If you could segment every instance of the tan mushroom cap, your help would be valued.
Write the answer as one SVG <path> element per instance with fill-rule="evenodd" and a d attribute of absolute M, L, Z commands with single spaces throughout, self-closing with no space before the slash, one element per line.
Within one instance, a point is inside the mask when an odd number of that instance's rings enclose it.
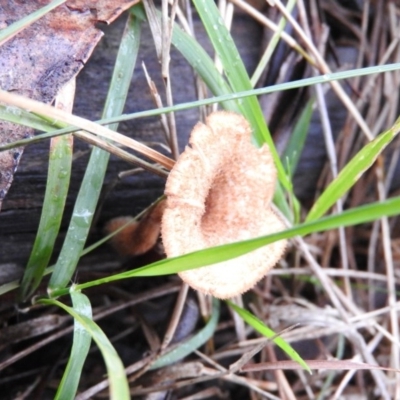
<path fill-rule="evenodd" d="M 284 229 L 284 224 L 270 208 L 276 180 L 276 171 L 270 151 L 266 145 L 257 149 L 251 142 L 251 130 L 247 121 L 238 114 L 220 111 L 212 114 L 206 119 L 206 124 L 198 123 L 192 131 L 189 144 L 179 158 L 169 175 L 166 186 L 167 205 L 162 220 L 162 240 L 168 257 L 178 256 L 197 250 L 269 234 Z M 180 277 L 192 287 L 202 292 L 220 298 L 229 298 L 248 290 L 272 268 L 281 257 L 285 249 L 286 241 L 279 241 L 234 259 L 197 269 L 181 272 Z"/>

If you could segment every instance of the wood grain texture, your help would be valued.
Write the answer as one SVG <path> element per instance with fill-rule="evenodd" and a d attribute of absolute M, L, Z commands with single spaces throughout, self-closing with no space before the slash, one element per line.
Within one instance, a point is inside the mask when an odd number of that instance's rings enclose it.
<path fill-rule="evenodd" d="M 26 147 L 12 186 L 4 201 L 0 219 L 0 266 L 9 263 L 24 267 L 33 243 L 40 216 L 46 182 L 48 151 L 49 141 Z M 165 180 L 146 172 L 141 173 L 118 180 L 118 173 L 132 168 L 132 166 L 112 156 L 107 173 L 104 192 L 108 192 L 103 196 L 101 209 L 89 241 L 92 242 L 102 237 L 102 230 L 106 221 L 116 216 L 137 214 L 163 193 Z M 105 34 L 99 43 L 86 65 L 78 76 L 74 113 L 92 120 L 99 119 L 105 99 L 126 17 L 121 17 L 110 26 L 100 25 Z M 138 59 L 126 105 L 125 112 L 133 112 L 154 108 L 141 65 L 142 60 L 161 93 L 163 89 L 160 68 L 149 30 L 143 26 L 141 42 Z M 254 70 L 260 50 L 261 36 L 261 28 L 250 19 L 242 15 L 235 19 L 233 34 L 235 40 L 250 72 Z M 181 103 L 196 99 L 193 71 L 175 49 L 171 51 L 171 74 L 174 102 Z M 90 146 L 75 139 L 72 177 L 62 229 L 56 248 L 60 248 L 89 155 Z M 153 142 L 164 142 L 161 125 L 158 118 L 153 117 L 121 123 L 118 131 L 138 140 Z M 179 112 L 176 116 L 179 144 L 181 150 L 186 146 L 190 131 L 199 119 L 199 111 L 195 109 Z M 104 245 L 91 255 L 84 258 L 83 263 L 94 264 L 98 266 L 117 265 L 118 261 L 108 245 Z M 210 46 L 199 21 L 194 20 L 199 40 L 209 52 Z M 117 181 L 116 187 L 108 191 L 108 185 L 113 185 Z"/>

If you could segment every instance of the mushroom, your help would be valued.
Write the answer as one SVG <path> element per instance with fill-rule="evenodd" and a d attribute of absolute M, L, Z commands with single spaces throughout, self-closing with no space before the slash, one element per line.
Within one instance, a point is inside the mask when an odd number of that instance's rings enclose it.
<path fill-rule="evenodd" d="M 162 220 L 161 232 L 163 244 L 168 257 L 173 257 L 206 248 L 265 235 L 284 229 L 284 225 L 280 218 L 272 211 L 271 206 L 276 180 L 276 171 L 271 153 L 267 145 L 257 149 L 251 142 L 251 127 L 243 116 L 231 112 L 219 111 L 211 114 L 206 120 L 206 124 L 198 123 L 192 130 L 188 146 L 180 156 L 168 177 L 165 191 L 167 201 Z M 180 277 L 193 288 L 199 291 L 222 299 L 229 298 L 249 290 L 274 266 L 284 253 L 286 241 L 281 240 L 231 260 L 179 273 Z"/>
<path fill-rule="evenodd" d="M 137 256 L 145 253 L 154 247 L 159 237 L 160 231 L 161 220 L 165 205 L 165 200 L 163 199 L 155 204 L 145 215 L 139 222 L 134 220 L 129 216 L 125 216 L 114 218 L 107 222 L 104 228 L 105 233 L 110 234 L 125 225 L 127 226 L 117 233 L 110 239 L 110 243 L 119 254 L 123 256 Z"/>

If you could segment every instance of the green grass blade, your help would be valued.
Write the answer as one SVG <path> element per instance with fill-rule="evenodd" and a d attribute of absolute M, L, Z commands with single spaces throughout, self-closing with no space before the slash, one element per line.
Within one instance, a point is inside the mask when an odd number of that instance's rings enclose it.
<path fill-rule="evenodd" d="M 290 344 L 286 342 L 283 338 L 278 336 L 276 337 L 276 333 L 265 325 L 264 323 L 248 311 L 236 305 L 229 301 L 226 301 L 229 305 L 247 324 L 251 326 L 257 331 L 263 335 L 268 338 L 273 338 L 273 342 L 280 348 L 294 361 L 298 363 L 307 371 L 311 374 L 313 374 L 307 364 Z"/>
<path fill-rule="evenodd" d="M 278 183 L 276 187 L 274 195 L 273 200 L 274 203 L 288 220 L 289 222 L 293 224 L 296 219 L 293 213 L 293 209 L 290 206 L 287 200 L 287 196 L 283 190 L 281 185 Z M 288 196 L 294 199 L 294 201 L 298 202 L 296 198 L 295 197 L 292 186 L 290 186 L 287 190 Z"/>
<path fill-rule="evenodd" d="M 344 227 L 373 221 L 384 216 L 394 216 L 400 214 L 400 197 L 395 197 L 385 201 L 373 203 L 343 212 L 344 213 L 327 216 L 316 221 L 301 224 L 287 230 L 269 235 L 245 241 L 228 244 L 198 251 L 178 257 L 165 259 L 140 268 L 93 281 L 76 285 L 76 289 L 79 290 L 127 278 L 156 276 L 172 274 L 187 270 L 209 265 L 228 260 L 250 252 L 258 248 L 282 239 L 292 238 L 298 236 L 304 236 L 314 232 L 320 232 L 344 226 Z M 54 295 L 65 295 L 69 291 L 66 289 L 55 291 Z"/>
<path fill-rule="evenodd" d="M 233 91 L 239 92 L 253 89 L 252 88 L 251 82 L 236 46 L 220 15 L 219 11 L 213 0 L 195 0 L 193 1 L 215 50 L 222 64 L 225 73 Z M 258 146 L 267 143 L 271 149 L 278 172 L 278 176 L 279 180 L 285 188 L 290 187 L 290 183 L 287 178 L 269 131 L 266 125 L 264 117 L 260 106 L 258 100 L 255 96 L 251 96 L 239 102 L 239 106 L 243 114 L 250 123 L 253 128 L 253 137 Z"/>
<path fill-rule="evenodd" d="M 292 178 L 297 167 L 300 157 L 302 153 L 309 129 L 313 108 L 314 99 L 310 99 L 307 103 L 301 114 L 299 119 L 294 127 L 293 132 L 282 155 L 283 164 L 286 168 L 287 173 L 290 178 Z"/>
<path fill-rule="evenodd" d="M 239 54 L 235 44 L 221 17 L 218 9 L 214 2 L 209 0 L 194 0 L 194 4 L 206 30 L 208 36 L 221 62 L 225 74 L 230 84 L 231 88 L 234 92 L 249 90 L 253 88 L 244 65 Z M 256 109 L 260 109 L 257 99 L 253 96 L 239 102 L 239 108 L 246 111 L 242 113 L 248 119 L 255 130 L 253 134 L 256 142 L 259 146 L 268 140 L 266 137 L 261 136 L 263 132 L 255 129 L 257 125 L 249 116 L 257 112 Z M 267 136 L 270 136 L 267 130 Z"/>
<path fill-rule="evenodd" d="M 295 172 L 308 134 L 312 113 L 313 100 L 310 100 L 302 112 L 299 119 L 294 127 L 293 132 L 285 149 L 282 155 L 282 159 L 289 179 L 291 182 Z M 292 216 L 291 223 L 299 223 L 300 219 L 300 211 L 301 207 L 292 187 L 291 185 L 287 192 L 289 197 L 289 202 L 291 206 L 290 214 L 287 210 L 285 213 L 286 217 L 288 215 Z M 275 200 L 275 204 L 285 204 L 281 201 L 279 202 Z M 275 195 L 275 196 L 279 195 L 278 190 Z"/>
<path fill-rule="evenodd" d="M 48 175 L 45 196 L 41 214 L 41 218 L 33 248 L 25 270 L 19 295 L 20 300 L 24 300 L 33 293 L 39 285 L 41 281 L 45 270 L 48 265 L 60 227 L 68 191 L 70 181 L 73 151 L 73 139 L 71 134 L 52 139 L 49 154 L 49 160 Z"/>
<path fill-rule="evenodd" d="M 0 119 L 4 120 L 29 127 L 39 131 L 50 132 L 63 126 L 60 124 L 51 124 L 38 116 L 27 111 L 15 107 L 0 105 Z M 34 142 L 34 137 L 32 138 L 22 139 L 22 141 L 17 141 L 13 143 L 16 146 L 26 145 L 31 143 L 31 141 Z M 0 148 L 0 151 L 4 149 Z"/>
<path fill-rule="evenodd" d="M 252 90 L 252 85 L 236 47 L 220 16 L 219 11 L 213 2 L 209 0 L 200 0 L 194 2 L 211 41 L 221 61 L 230 84 L 231 88 L 228 87 L 211 59 L 198 45 L 190 36 L 176 28 L 174 32 L 173 43 L 206 83 L 215 96 L 226 93 Z M 223 103 L 224 108 L 237 112 L 239 108 L 241 114 L 245 116 L 253 128 L 253 136 L 258 146 L 266 143 L 270 146 L 278 172 L 279 179 L 288 190 L 292 185 L 287 178 L 267 127 L 256 96 L 250 96 L 243 100 L 238 100 L 239 106 Z M 281 186 L 277 184 L 275 200 L 277 205 L 288 219 L 293 220 L 291 210 L 288 205 Z M 219 84 L 222 79 L 223 85 Z M 223 38 L 222 42 L 220 34 Z"/>
<path fill-rule="evenodd" d="M 38 303 L 50 305 L 55 305 L 63 309 L 73 317 L 90 335 L 96 343 L 100 350 L 104 359 L 106 365 L 110 386 L 110 398 L 113 400 L 123 400 L 130 399 L 129 387 L 123 364 L 116 351 L 107 337 L 97 324 L 93 320 L 58 301 L 54 299 L 43 299 L 38 301 Z"/>
<path fill-rule="evenodd" d="M 72 400 L 75 398 L 82 371 L 84 363 L 90 348 L 91 340 L 91 335 L 78 320 L 75 319 L 74 326 L 73 344 L 68 362 L 56 394 L 55 400 Z M 75 312 L 88 318 L 88 319 L 92 319 L 92 309 L 89 299 L 84 294 L 74 291 L 70 293 Z"/>
<path fill-rule="evenodd" d="M 70 136 L 68 135 L 54 140 L 50 146 L 48 174 L 45 196 L 38 230 L 32 251 L 25 270 L 19 293 L 19 299 L 23 301 L 32 294 L 40 283 L 49 261 L 60 226 L 69 184 L 72 159 L 72 145 Z M 61 124 L 52 124 L 35 115 L 23 110 L 14 107 L 0 106 L 0 118 L 8 121 L 51 133 L 56 128 L 61 127 Z"/>
<path fill-rule="evenodd" d="M 177 48 L 192 67 L 202 79 L 210 90 L 215 96 L 231 94 L 232 90 L 225 80 L 218 71 L 215 66 L 213 61 L 210 57 L 194 38 L 185 33 L 180 27 L 175 24 L 174 23 L 172 35 L 172 44 Z M 142 4 L 137 4 L 136 6 L 132 7 L 131 12 L 143 21 L 147 21 L 145 13 Z M 230 100 L 222 102 L 224 108 L 231 111 L 239 112 L 238 102 Z M 161 13 L 158 13 L 160 20 L 161 22 Z"/>
<path fill-rule="evenodd" d="M 175 25 L 173 30 L 172 43 L 181 53 L 205 83 L 212 93 L 216 96 L 232 93 L 231 89 L 216 68 L 212 60 L 202 47 L 198 43 L 198 42 L 188 35 Z M 224 109 L 239 113 L 240 111 L 237 102 L 232 100 L 222 102 L 221 104 Z"/>
<path fill-rule="evenodd" d="M 263 142 L 268 142 L 273 153 L 278 170 L 280 167 L 280 161 L 269 133 L 262 114 L 261 109 L 255 97 L 249 97 L 243 101 L 239 100 L 236 104 L 232 99 L 239 99 L 232 91 L 231 87 L 225 81 L 215 66 L 211 58 L 195 40 L 175 25 L 173 30 L 172 43 L 181 53 L 206 84 L 213 94 L 217 96 L 226 95 L 230 95 L 230 101 L 225 101 L 221 103 L 225 109 L 243 114 L 249 121 L 253 127 L 253 134 L 256 141 L 260 146 Z M 234 79 L 231 83 L 232 88 L 236 91 L 247 90 L 252 88 L 249 78 L 243 64 L 239 61 L 234 62 L 240 66 L 241 79 Z M 276 204 L 289 219 L 292 220 L 291 211 L 286 201 L 286 199 L 280 186 L 277 189 Z M 232 51 L 227 54 L 231 59 L 240 57 L 232 40 L 228 31 L 226 31 L 230 39 L 229 43 L 233 46 Z M 145 17 L 142 5 L 133 6 L 132 12 L 140 18 L 145 19 Z M 228 68 L 232 67 L 228 57 L 220 58 L 226 61 Z M 287 187 L 290 187 L 290 183 L 286 180 Z M 234 67 L 231 72 L 235 73 L 236 69 Z M 259 136 L 259 132 L 263 132 L 263 136 Z M 221 39 L 216 39 L 217 43 Z M 243 80 L 244 84 L 240 84 Z"/>
<path fill-rule="evenodd" d="M 67 286 L 75 270 L 88 235 L 104 176 L 107 162 L 109 157 L 108 153 L 97 148 L 93 148 L 88 166 L 75 204 L 73 213 L 64 243 L 49 283 L 48 290 L 50 297 L 54 289 Z M 94 167 L 96 162 L 98 166 L 97 171 Z"/>
<path fill-rule="evenodd" d="M 50 294 L 55 289 L 67 286 L 75 270 L 88 235 L 91 224 L 104 179 L 110 153 L 94 147 L 87 168 L 75 205 L 66 238 L 50 281 L 48 290 Z M 121 42 L 102 118 L 108 118 L 122 113 L 137 57 L 140 38 L 140 22 L 130 14 Z M 109 127 L 116 130 L 117 123 Z"/>
<path fill-rule="evenodd" d="M 212 309 L 212 314 L 206 325 L 197 333 L 192 337 L 175 348 L 160 357 L 151 365 L 150 370 L 158 369 L 176 362 L 180 360 L 190 354 L 204 344 L 212 337 L 216 329 L 218 323 L 220 311 L 220 303 L 218 299 L 213 298 Z"/>
<path fill-rule="evenodd" d="M 225 73 L 229 81 L 231 89 L 219 73 L 210 57 L 194 39 L 175 26 L 173 32 L 172 43 L 183 55 L 207 85 L 214 95 L 221 95 L 236 92 L 251 90 L 252 86 L 246 70 L 234 43 L 220 16 L 219 11 L 213 2 L 209 0 L 199 0 L 194 2 L 211 41 L 223 65 Z M 254 139 L 259 146 L 266 142 L 270 146 L 278 171 L 279 179 L 288 187 L 290 186 L 264 119 L 258 100 L 254 95 L 238 102 L 239 106 L 231 103 L 223 104 L 224 108 L 241 113 L 246 117 L 252 126 Z M 131 11 L 144 18 L 141 6 L 137 6 Z"/>
<path fill-rule="evenodd" d="M 252 88 L 256 85 L 272 56 L 281 38 L 281 34 L 284 30 L 287 24 L 286 18 L 283 15 L 277 25 L 278 29 L 273 35 L 265 50 L 263 55 L 254 72 L 251 78 Z M 293 9 L 296 4 L 297 0 L 289 0 L 286 6 L 287 12 L 291 13 Z"/>
<path fill-rule="evenodd" d="M 360 177 L 367 169 L 371 167 L 378 157 L 390 142 L 397 136 L 400 131 L 400 117 L 391 128 L 385 132 L 379 135 L 372 141 L 363 147 L 346 165 L 338 175 L 324 191 L 320 196 L 308 214 L 306 221 L 313 221 L 319 218 L 341 197 L 358 181 Z"/>
<path fill-rule="evenodd" d="M 393 63 L 380 66 L 362 68 L 342 71 L 275 85 L 241 92 L 224 94 L 209 98 L 160 108 L 131 113 L 102 119 L 94 122 L 104 125 L 122 122 L 142 118 L 156 116 L 165 113 L 181 111 L 203 106 L 231 101 L 231 100 L 273 93 L 280 91 L 310 86 L 318 84 L 381 73 L 395 71 L 400 69 L 400 63 Z M 16 147 L 28 145 L 44 139 L 69 133 L 79 130 L 78 128 L 71 126 L 64 128 L 28 139 L 24 139 L 0 146 L 0 151 Z M 18 116 L 19 112 L 23 111 L 14 107 L 0 105 L 0 119 L 22 124 L 34 128 L 38 120 L 35 122 L 25 118 L 19 121 Z M 59 124 L 52 124 L 53 128 Z"/>
<path fill-rule="evenodd" d="M 43 7 L 21 19 L 15 22 L 6 28 L 0 30 L 0 46 L 6 41 L 28 26 L 36 21 L 55 8 L 64 3 L 67 0 L 54 0 L 49 4 Z"/>

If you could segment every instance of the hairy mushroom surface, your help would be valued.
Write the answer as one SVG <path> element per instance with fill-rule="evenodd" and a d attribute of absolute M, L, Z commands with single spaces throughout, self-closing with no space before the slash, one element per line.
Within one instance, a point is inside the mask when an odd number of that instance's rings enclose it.
<path fill-rule="evenodd" d="M 270 208 L 276 181 L 276 171 L 268 145 L 257 149 L 251 142 L 251 129 L 246 119 L 235 113 L 219 111 L 212 114 L 206 119 L 206 124 L 198 123 L 192 131 L 189 144 L 179 158 L 169 175 L 166 185 L 167 204 L 163 215 L 161 233 L 167 257 L 174 257 L 198 250 L 269 234 L 284 229 L 284 224 Z M 282 240 L 261 248 L 237 258 L 209 266 L 181 272 L 180 277 L 193 288 L 221 299 L 232 297 L 248 290 L 272 268 L 284 253 L 286 242 Z"/>

